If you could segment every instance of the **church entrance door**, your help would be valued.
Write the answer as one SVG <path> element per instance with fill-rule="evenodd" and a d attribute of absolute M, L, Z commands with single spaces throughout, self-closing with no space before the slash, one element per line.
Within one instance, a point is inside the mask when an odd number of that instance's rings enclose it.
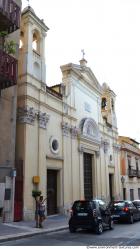
<path fill-rule="evenodd" d="M 57 170 L 47 170 L 47 215 L 52 215 L 57 213 Z"/>
<path fill-rule="evenodd" d="M 93 198 L 93 189 L 92 174 L 92 155 L 87 153 L 84 153 L 84 191 L 85 199 L 89 199 L 88 200 Z"/>

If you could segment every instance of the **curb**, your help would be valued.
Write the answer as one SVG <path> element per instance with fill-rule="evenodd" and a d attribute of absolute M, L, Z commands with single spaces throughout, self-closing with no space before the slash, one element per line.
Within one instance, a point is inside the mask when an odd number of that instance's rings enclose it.
<path fill-rule="evenodd" d="M 2 236 L 0 236 L 1 237 L 0 239 L 0 243 L 7 242 L 7 241 L 20 240 L 20 239 L 32 237 L 36 235 L 47 234 L 54 232 L 66 230 L 68 229 L 68 226 L 63 226 L 61 227 L 49 229 L 42 231 L 43 230 L 36 232 L 31 232 L 16 234 L 16 235 L 14 234 Z"/>

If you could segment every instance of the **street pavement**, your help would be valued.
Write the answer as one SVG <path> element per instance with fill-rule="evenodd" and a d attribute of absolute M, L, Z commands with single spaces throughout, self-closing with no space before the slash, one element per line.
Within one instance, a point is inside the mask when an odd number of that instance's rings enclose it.
<path fill-rule="evenodd" d="M 55 232 L 56 231 L 60 231 L 68 228 L 68 223 L 69 217 L 64 215 L 53 215 L 55 216 L 50 216 L 45 220 L 43 224 L 43 228 L 35 228 L 35 221 L 24 221 L 8 223 L 0 223 L 0 243 L 18 239 L 25 238 L 40 234 Z"/>
<path fill-rule="evenodd" d="M 135 222 L 133 225 L 125 223 L 119 224 L 115 224 L 115 226 L 114 230 L 108 230 L 104 231 L 100 236 L 96 234 L 91 231 L 80 231 L 80 230 L 75 233 L 70 233 L 68 229 L 62 230 L 57 232 L 53 232 L 44 234 L 41 234 L 37 236 L 33 236 L 29 238 L 24 238 L 19 240 L 4 242 L 6 243 L 1 243 L 0 245 L 7 246 L 88 246 L 88 248 L 92 247 L 93 246 L 119 246 L 119 248 L 123 248 L 125 246 L 140 246 L 140 232 L 139 228 L 140 226 L 140 222 Z M 135 247 L 135 249 L 139 248 Z"/>
<path fill-rule="evenodd" d="M 90 231 L 79 231 L 71 234 L 68 229 L 68 223 L 69 217 L 62 215 L 56 215 L 54 216 L 50 216 L 45 220 L 43 229 L 35 228 L 35 221 L 25 221 L 9 223 L 0 223 L 0 245 L 21 246 L 27 245 L 38 246 L 42 245 L 47 246 L 91 246 L 135 246 L 140 246 L 140 222 L 136 222 L 133 224 L 121 223 L 123 224 L 115 224 L 114 230 L 108 230 L 104 231 L 100 236 Z"/>

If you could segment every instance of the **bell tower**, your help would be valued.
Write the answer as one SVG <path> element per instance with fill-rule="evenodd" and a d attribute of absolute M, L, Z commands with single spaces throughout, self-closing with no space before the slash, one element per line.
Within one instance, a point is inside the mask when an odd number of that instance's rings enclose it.
<path fill-rule="evenodd" d="M 115 110 L 115 100 L 116 96 L 115 94 L 109 87 L 106 83 L 103 83 L 102 87 L 103 93 L 102 92 L 101 108 L 102 116 L 104 120 L 105 120 L 107 125 L 111 127 L 117 128 L 117 122 Z"/>
<path fill-rule="evenodd" d="M 46 34 L 49 29 L 48 28 L 45 24 L 44 21 L 38 18 L 35 13 L 31 6 L 27 6 L 23 11 L 22 13 L 21 24 L 20 41 L 19 68 L 19 79 L 21 79 L 21 77 L 26 75 L 33 78 L 41 83 L 45 83 L 46 81 L 46 76 L 45 55 L 45 40 Z"/>

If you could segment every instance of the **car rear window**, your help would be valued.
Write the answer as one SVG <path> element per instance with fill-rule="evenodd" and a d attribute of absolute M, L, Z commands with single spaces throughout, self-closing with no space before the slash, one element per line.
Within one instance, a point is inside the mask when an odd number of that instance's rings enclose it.
<path fill-rule="evenodd" d="M 133 203 L 136 207 L 140 207 L 140 202 L 138 201 L 133 201 Z"/>
<path fill-rule="evenodd" d="M 120 210 L 124 207 L 125 207 L 125 202 L 117 202 L 113 204 L 113 206 L 115 209 Z"/>
<path fill-rule="evenodd" d="M 73 206 L 73 209 L 78 212 L 84 212 L 89 210 L 93 208 L 95 208 L 95 204 L 93 202 L 85 201 L 76 201 Z"/>

